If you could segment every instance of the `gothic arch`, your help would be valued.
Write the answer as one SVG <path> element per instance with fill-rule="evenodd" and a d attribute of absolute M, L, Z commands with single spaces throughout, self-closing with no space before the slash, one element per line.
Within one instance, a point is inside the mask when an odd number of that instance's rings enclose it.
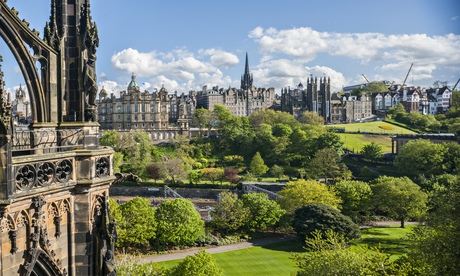
<path fill-rule="evenodd" d="M 34 123 L 39 122 L 45 122 L 49 121 L 49 112 L 47 108 L 45 91 L 46 87 L 43 86 L 35 66 L 36 57 L 41 64 L 43 64 L 44 57 L 42 54 L 38 54 L 37 57 L 32 56 L 24 43 L 28 41 L 30 45 L 36 53 L 42 52 L 44 46 L 47 52 L 49 52 L 49 48 L 37 37 L 33 38 L 30 30 L 23 25 L 27 23 L 21 22 L 14 12 L 8 8 L 4 2 L 0 0 L 0 36 L 5 42 L 8 47 L 15 58 L 20 68 L 26 84 L 32 104 L 31 105 L 31 110 L 33 115 Z"/>
<path fill-rule="evenodd" d="M 56 276 L 65 275 L 59 268 L 58 266 L 46 252 L 40 249 L 36 249 L 33 253 L 31 260 L 23 265 L 23 271 L 20 275 L 29 276 Z"/>

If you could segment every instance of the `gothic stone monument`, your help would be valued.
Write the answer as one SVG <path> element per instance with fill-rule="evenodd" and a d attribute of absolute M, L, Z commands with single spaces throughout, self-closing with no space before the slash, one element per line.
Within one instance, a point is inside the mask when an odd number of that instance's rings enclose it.
<path fill-rule="evenodd" d="M 0 0 L 0 34 L 20 67 L 30 97 L 33 123 L 26 127 L 19 127 L 11 122 L 11 106 L 4 87 L 3 74 L 0 67 L 0 276 L 17 275 L 114 275 L 113 264 L 113 245 L 115 237 L 115 225 L 109 222 L 107 204 L 109 187 L 114 178 L 112 168 L 112 150 L 98 145 L 99 126 L 96 120 L 96 50 L 99 44 L 97 28 L 91 17 L 89 0 L 51 0 L 51 16 L 45 27 L 43 39 L 36 30 L 31 30 L 27 21 L 20 19 L 17 10 L 9 7 L 6 0 Z"/>

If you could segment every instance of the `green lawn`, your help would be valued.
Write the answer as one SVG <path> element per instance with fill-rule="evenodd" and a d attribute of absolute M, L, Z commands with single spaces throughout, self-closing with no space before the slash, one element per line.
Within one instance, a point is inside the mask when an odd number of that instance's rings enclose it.
<path fill-rule="evenodd" d="M 341 139 L 344 143 L 344 147 L 349 150 L 353 151 L 357 153 L 362 149 L 362 147 L 373 142 L 382 146 L 383 151 L 386 153 L 391 152 L 391 139 L 389 136 L 377 135 L 359 134 L 341 133 L 337 133 Z"/>
<path fill-rule="evenodd" d="M 405 128 L 385 122 L 381 121 L 373 121 L 375 122 L 356 123 L 344 124 L 340 124 L 328 125 L 328 127 L 344 128 L 346 132 L 366 132 L 373 133 L 396 134 L 414 134 L 415 132 Z"/>
<path fill-rule="evenodd" d="M 400 228 L 396 226 L 394 227 L 375 227 L 361 230 L 361 237 L 358 241 L 353 242 L 354 246 L 367 246 L 373 248 L 379 248 L 383 252 L 391 255 L 392 258 L 397 258 L 408 251 L 410 245 L 408 240 L 406 239 L 408 234 L 410 233 L 413 226 L 408 226 L 405 228 Z"/>
<path fill-rule="evenodd" d="M 224 275 L 229 276 L 237 275 L 254 276 L 258 275 L 271 276 L 294 275 L 296 269 L 291 257 L 293 252 L 302 252 L 303 248 L 298 241 L 285 241 L 280 243 L 264 246 L 256 246 L 251 248 L 216 254 L 213 255 L 219 266 L 224 271 Z M 408 250 L 408 242 L 404 240 L 405 236 L 411 231 L 411 226 L 404 229 L 393 227 L 374 227 L 362 230 L 362 236 L 359 240 L 355 241 L 353 246 L 361 245 L 380 248 L 381 251 L 392 255 L 392 258 L 396 258 Z M 167 268 L 177 265 L 181 261 L 179 260 L 160 263 L 160 265 Z"/>

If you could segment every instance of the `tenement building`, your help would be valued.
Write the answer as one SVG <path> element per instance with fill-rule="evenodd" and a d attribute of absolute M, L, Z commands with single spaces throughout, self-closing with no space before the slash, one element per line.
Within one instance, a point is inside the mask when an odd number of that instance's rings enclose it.
<path fill-rule="evenodd" d="M 245 70 L 241 78 L 241 85 L 239 89 L 235 88 L 224 88 L 214 87 L 210 90 L 205 85 L 202 90 L 198 92 L 196 98 L 197 104 L 197 108 L 203 108 L 213 110 L 216 105 L 222 105 L 229 109 L 234 115 L 241 116 L 249 116 L 254 112 L 260 110 L 270 108 L 273 106 L 275 99 L 275 92 L 274 88 L 256 88 L 253 84 L 253 77 L 250 72 L 248 60 L 248 56 L 246 53 Z"/>
<path fill-rule="evenodd" d="M 114 179 L 112 167 L 112 149 L 99 146 L 99 125 L 96 121 L 96 51 L 99 44 L 97 28 L 91 17 L 89 0 L 51 0 L 51 16 L 46 24 L 43 39 L 36 30 L 31 30 L 27 21 L 18 17 L 18 11 L 8 6 L 6 0 L 0 0 L 0 35 L 19 66 L 27 88 L 16 95 L 17 104 L 25 103 L 26 93 L 31 102 L 23 108 L 14 110 L 5 90 L 2 68 L 0 66 L 0 276 L 29 275 L 115 275 L 114 260 L 115 224 L 108 220 L 108 190 Z M 14 117 L 27 118 L 32 122 L 23 128 L 14 123 Z"/>
<path fill-rule="evenodd" d="M 118 98 L 113 93 L 109 96 L 103 87 L 99 94 L 98 106 L 99 122 L 102 129 L 111 129 L 123 131 L 138 130 L 146 131 L 156 140 L 162 140 L 176 137 L 178 135 L 187 135 L 196 105 L 194 93 L 184 94 L 178 95 L 177 92 L 171 95 L 163 86 L 160 90 L 151 92 L 147 91 L 142 91 L 137 83 L 134 73 L 126 91 L 121 91 Z"/>
<path fill-rule="evenodd" d="M 314 112 L 323 117 L 325 122 L 328 123 L 332 123 L 331 110 L 331 95 L 330 78 L 323 77 L 318 80 L 317 78 L 309 77 L 307 80 L 307 84 L 306 88 L 302 83 L 298 84 L 296 88 L 285 88 L 281 90 L 281 111 L 288 112 L 297 117 L 302 113 L 306 111 Z"/>

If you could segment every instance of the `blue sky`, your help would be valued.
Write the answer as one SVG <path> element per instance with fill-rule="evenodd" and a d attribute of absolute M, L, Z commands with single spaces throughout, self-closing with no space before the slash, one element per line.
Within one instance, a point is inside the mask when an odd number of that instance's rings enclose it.
<path fill-rule="evenodd" d="M 93 16 L 99 27 L 101 42 L 98 54 L 98 68 L 100 84 L 113 91 L 121 90 L 129 80 L 131 72 L 137 73 L 139 82 L 149 89 L 163 85 L 172 90 L 185 91 L 206 85 L 237 86 L 243 69 L 244 53 L 248 51 L 256 86 L 273 86 L 278 89 L 284 86 L 296 84 L 312 74 L 320 77 L 326 75 L 331 76 L 335 88 L 362 81 L 361 73 L 365 73 L 371 80 L 386 79 L 392 81 L 401 81 L 412 61 L 415 65 L 408 82 L 418 85 L 428 85 L 437 80 L 455 82 L 460 76 L 460 1 L 452 0 L 367 1 L 357 0 L 352 1 L 336 0 L 311 1 L 287 0 L 217 1 L 204 0 L 200 1 L 114 0 L 109 1 L 92 0 Z M 42 30 L 49 13 L 49 0 L 9 0 L 8 5 L 17 7 L 21 16 L 28 19 L 32 27 Z M 5 58 L 4 68 L 8 87 L 17 86 L 22 80 L 16 63 L 8 52 L 4 43 L 0 41 L 0 52 Z"/>

